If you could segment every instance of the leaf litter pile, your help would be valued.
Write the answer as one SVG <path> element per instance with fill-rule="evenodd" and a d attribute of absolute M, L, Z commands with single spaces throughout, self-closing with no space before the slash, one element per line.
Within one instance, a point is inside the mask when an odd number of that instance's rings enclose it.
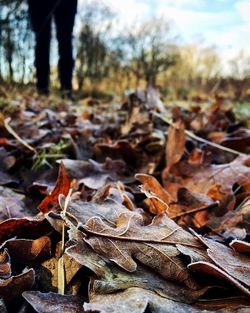
<path fill-rule="evenodd" d="M 166 108 L 152 89 L 146 96 L 142 93 L 132 94 L 121 106 L 90 102 L 67 105 L 59 101 L 53 106 L 48 99 L 41 99 L 26 95 L 5 106 L 0 116 L 0 245 L 0 312 L 137 312 L 250 312 L 250 133 L 246 126 L 248 122 L 236 118 L 230 105 L 218 98 L 213 104 L 203 107 L 198 105 L 187 110 L 176 107 Z"/>

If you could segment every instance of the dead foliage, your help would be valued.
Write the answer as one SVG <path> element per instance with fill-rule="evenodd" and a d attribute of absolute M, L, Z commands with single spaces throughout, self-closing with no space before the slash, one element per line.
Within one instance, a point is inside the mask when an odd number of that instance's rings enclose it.
<path fill-rule="evenodd" d="M 25 95 L 11 112 L 0 120 L 0 275 L 0 311 L 7 312 L 99 312 L 247 312 L 250 307 L 250 227 L 250 150 L 249 131 L 235 118 L 232 108 L 221 101 L 204 108 L 200 106 L 188 110 L 165 107 L 157 96 L 150 98 L 150 104 L 138 94 L 132 94 L 122 106 L 102 104 L 87 107 L 79 103 L 73 106 L 58 102 L 54 111 L 46 100 Z"/>

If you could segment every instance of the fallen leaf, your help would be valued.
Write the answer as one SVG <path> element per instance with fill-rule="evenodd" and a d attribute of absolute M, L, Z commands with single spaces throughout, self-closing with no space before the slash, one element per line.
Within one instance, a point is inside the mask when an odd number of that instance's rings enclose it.
<path fill-rule="evenodd" d="M 40 313 L 51 313 L 55 312 L 72 313 L 81 313 L 85 312 L 83 309 L 83 303 L 85 301 L 77 296 L 67 295 L 62 295 L 55 293 L 49 292 L 51 293 L 42 293 L 38 291 L 25 291 L 22 295 L 35 310 Z"/>
<path fill-rule="evenodd" d="M 232 188 L 234 184 L 240 185 L 250 179 L 249 156 L 239 156 L 232 162 L 227 164 L 217 165 L 209 165 L 189 164 L 186 161 L 182 161 L 175 165 L 174 169 L 172 169 L 172 179 L 178 181 L 179 186 L 184 187 L 193 192 L 199 193 L 207 195 L 213 186 L 216 185 L 218 190 L 218 195 L 220 195 L 220 199 L 216 198 L 212 200 L 220 200 L 232 194 Z M 172 184 L 167 182 L 169 181 L 167 177 L 163 177 L 164 185 L 169 191 L 168 186 Z"/>
<path fill-rule="evenodd" d="M 137 179 L 143 184 L 143 189 L 147 192 L 152 194 L 152 196 L 147 194 L 146 195 L 149 201 L 153 203 L 150 207 L 151 209 L 150 211 L 155 214 L 161 214 L 169 210 L 169 203 L 173 200 L 171 196 L 160 184 L 154 177 L 146 174 L 136 174 L 135 177 Z"/>
<path fill-rule="evenodd" d="M 18 219 L 17 217 L 16 219 L 12 218 L 14 219 L 10 219 L 3 221 L 0 225 L 0 243 L 1 245 L 4 241 L 14 237 L 26 237 L 24 238 L 38 237 L 49 232 L 51 232 L 52 229 L 49 224 L 45 218 L 22 218 Z"/>
<path fill-rule="evenodd" d="M 25 209 L 25 207 L 24 200 L 25 196 L 21 194 L 19 194 L 8 188 L 3 188 L 5 189 L 0 190 L 0 221 L 3 221 L 10 218 L 20 218 L 29 215 L 29 213 L 27 209 Z"/>
<path fill-rule="evenodd" d="M 250 243 L 244 241 L 236 240 L 237 239 L 233 240 L 230 244 L 230 245 L 236 252 L 243 253 L 250 253 Z"/>
<path fill-rule="evenodd" d="M 13 299 L 24 291 L 31 289 L 35 281 L 35 272 L 33 269 L 29 269 L 21 274 L 15 276 L 11 276 L 10 278 L 3 280 L 0 281 L 0 296 L 7 302 L 11 301 Z"/>
<path fill-rule="evenodd" d="M 207 310 L 194 305 L 190 305 L 162 297 L 151 291 L 140 288 L 134 288 L 128 288 L 127 290 L 106 295 L 98 294 L 94 296 L 90 299 L 90 303 L 84 303 L 84 309 L 87 311 L 96 311 L 102 313 L 111 313 L 115 312 L 126 313 L 128 312 L 143 313 L 148 309 L 153 313 L 166 313 L 170 312 L 187 313 L 203 313 L 208 312 Z M 249 308 L 248 304 L 243 304 L 239 307 L 238 303 L 230 303 L 228 304 L 225 300 L 225 303 L 220 304 L 220 311 L 217 306 L 213 307 L 210 303 L 210 308 L 209 312 L 228 313 L 245 313 Z"/>
<path fill-rule="evenodd" d="M 240 254 L 222 244 L 217 242 L 213 240 L 203 238 L 204 242 L 208 248 L 208 255 L 216 265 L 223 269 L 223 270 L 236 279 L 242 282 L 246 285 L 250 287 L 250 257 L 246 255 Z"/>
<path fill-rule="evenodd" d="M 10 278 L 12 273 L 11 268 L 11 263 L 10 256 L 7 249 L 4 249 L 4 250 L 0 252 L 0 277 L 1 279 L 5 279 Z"/>
<path fill-rule="evenodd" d="M 136 164 L 138 161 L 139 156 L 139 152 L 135 149 L 133 145 L 131 145 L 128 141 L 124 140 L 120 140 L 112 144 L 106 144 L 104 143 L 96 144 L 95 149 L 97 150 L 96 154 L 99 154 L 101 152 L 105 157 L 109 157 L 112 159 L 121 159 L 125 161 L 128 164 L 132 166 L 136 166 Z M 100 152 L 98 153 L 98 149 Z"/>
<path fill-rule="evenodd" d="M 18 179 L 16 178 L 8 172 L 8 166 L 6 162 L 6 161 L 9 156 L 9 155 L 6 150 L 2 147 L 0 147 L 0 185 L 5 185 L 11 183 L 18 183 Z"/>
<path fill-rule="evenodd" d="M 128 273 L 117 266 L 108 262 L 106 262 L 97 254 L 83 241 L 83 237 L 79 234 L 78 242 L 68 242 L 69 247 L 66 249 L 66 253 L 78 262 L 93 271 L 98 277 L 98 279 L 93 278 L 91 285 L 92 294 L 107 294 L 133 287 L 138 287 L 154 291 L 161 296 L 188 303 L 192 303 L 194 302 L 210 288 L 208 287 L 197 290 L 193 290 L 186 287 L 181 284 L 177 284 L 164 279 L 163 277 L 155 272 L 153 272 L 148 268 L 139 264 L 136 271 L 132 273 Z"/>
<path fill-rule="evenodd" d="M 59 242 L 56 247 L 55 256 L 41 263 L 41 267 L 37 273 L 37 279 L 39 283 L 43 288 L 43 290 L 50 291 L 58 291 L 59 281 L 61 277 L 59 279 L 59 268 L 58 264 L 62 254 L 61 249 L 61 242 Z M 65 272 L 65 284 L 66 288 L 69 285 L 76 274 L 82 266 L 73 259 L 66 254 L 63 254 L 63 260 Z"/>
<path fill-rule="evenodd" d="M 212 165 L 189 164 L 188 161 L 181 161 L 172 167 L 171 172 L 166 176 L 163 172 L 163 178 L 164 186 L 177 202 L 177 198 L 178 190 L 184 187 L 188 190 L 194 193 L 201 194 L 211 198 L 214 202 L 219 201 L 219 206 L 213 209 L 197 213 L 192 220 L 193 224 L 198 228 L 208 225 L 214 230 L 218 230 L 218 225 L 219 221 L 217 218 L 223 217 L 220 219 L 223 223 L 225 213 L 233 210 L 236 203 L 235 193 L 234 190 L 235 186 L 243 186 L 250 178 L 250 169 L 248 165 L 249 156 L 239 156 L 233 162 L 226 164 L 218 165 L 210 164 Z M 178 208 L 178 202 L 176 207 Z"/>
<path fill-rule="evenodd" d="M 142 226 L 142 219 L 135 215 L 131 215 L 121 214 L 116 223 L 116 227 L 111 226 L 103 221 L 100 217 L 93 217 L 88 220 L 86 224 L 78 228 L 89 235 L 85 240 L 97 253 L 111 260 L 129 272 L 134 272 L 137 267 L 136 262 L 132 259 L 134 258 L 158 272 L 167 279 L 179 281 L 184 283 L 191 288 L 195 289 L 198 286 L 186 270 L 186 266 L 182 261 L 178 250 L 174 245 L 179 243 L 185 245 L 197 247 L 199 248 L 200 246 L 192 235 L 180 228 L 171 220 L 165 216 L 161 216 L 155 217 L 150 225 Z"/>
<path fill-rule="evenodd" d="M 198 273 L 214 277 L 222 280 L 228 282 L 236 287 L 248 296 L 250 296 L 250 291 L 242 284 L 217 266 L 211 263 L 202 261 L 198 261 L 200 262 L 189 263 L 188 268 Z"/>
<path fill-rule="evenodd" d="M 181 120 L 178 120 L 177 122 L 172 125 L 169 126 L 168 131 L 168 138 L 166 148 L 166 156 L 167 172 L 171 169 L 173 165 L 179 162 L 183 155 L 184 154 L 186 139 L 184 124 Z"/>
<path fill-rule="evenodd" d="M 58 179 L 57 180 L 56 185 L 51 194 L 47 195 L 45 199 L 40 203 L 39 208 L 43 213 L 46 213 L 52 210 L 54 206 L 58 204 L 58 197 L 61 193 L 62 195 L 67 196 L 71 186 L 71 181 L 65 168 L 62 162 L 61 163 L 59 169 Z"/>
<path fill-rule="evenodd" d="M 51 241 L 49 237 L 44 236 L 34 240 L 22 239 L 11 239 L 6 241 L 3 245 L 6 249 L 7 248 L 13 262 L 26 264 L 33 261 L 40 262 L 45 259 L 49 257 L 51 253 Z"/>
<path fill-rule="evenodd" d="M 121 180 L 125 179 L 125 162 L 122 160 L 113 160 L 107 157 L 104 163 L 99 163 L 92 160 L 86 161 L 76 160 L 72 160 L 66 159 L 62 160 L 65 167 L 74 178 L 79 180 L 79 183 L 83 183 L 89 188 L 97 190 L 103 187 L 107 183 L 113 181 Z"/>

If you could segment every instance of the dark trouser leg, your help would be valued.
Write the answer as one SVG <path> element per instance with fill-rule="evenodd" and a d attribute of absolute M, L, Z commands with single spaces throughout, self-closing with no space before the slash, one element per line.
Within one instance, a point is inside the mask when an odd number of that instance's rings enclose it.
<path fill-rule="evenodd" d="M 61 0 L 61 1 L 57 8 L 56 8 L 54 16 L 55 16 L 56 29 L 58 42 L 59 54 L 59 69 L 60 81 L 62 90 L 72 91 L 72 76 L 74 64 L 73 58 L 72 45 L 72 35 L 75 17 L 76 12 L 77 8 L 77 0 Z"/>
<path fill-rule="evenodd" d="M 54 1 L 44 0 L 45 1 L 33 0 L 28 0 L 29 7 L 29 11 L 31 23 L 33 30 L 35 34 L 36 43 L 35 50 L 35 62 L 37 82 L 37 86 L 38 90 L 44 93 L 48 92 L 49 84 L 49 60 L 50 50 L 51 28 L 51 17 L 50 12 Z"/>
<path fill-rule="evenodd" d="M 50 25 L 48 25 L 40 34 L 36 36 L 36 40 L 35 59 L 35 63 L 37 74 L 37 86 L 38 90 L 46 92 L 48 92 L 49 84 L 49 78 L 50 70 L 49 66 L 50 44 L 50 40 L 51 32 Z"/>

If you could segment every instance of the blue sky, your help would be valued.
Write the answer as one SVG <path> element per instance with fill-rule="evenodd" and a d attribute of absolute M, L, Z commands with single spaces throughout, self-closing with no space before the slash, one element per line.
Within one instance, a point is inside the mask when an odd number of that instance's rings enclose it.
<path fill-rule="evenodd" d="M 118 15 L 120 23 L 125 27 L 131 27 L 136 20 L 146 20 L 152 17 L 163 17 L 171 21 L 177 33 L 180 35 L 181 41 L 187 43 L 197 41 L 201 41 L 205 45 L 214 45 L 218 47 L 219 52 L 227 58 L 233 57 L 241 50 L 250 51 L 250 0 L 98 0 L 110 6 Z"/>

